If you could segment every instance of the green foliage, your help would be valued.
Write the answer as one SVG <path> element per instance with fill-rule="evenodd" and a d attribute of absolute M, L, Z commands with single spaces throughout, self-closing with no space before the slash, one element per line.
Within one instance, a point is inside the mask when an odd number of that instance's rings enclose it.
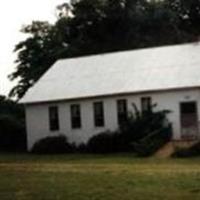
<path fill-rule="evenodd" d="M 156 130 L 150 133 L 146 136 L 138 141 L 133 143 L 135 151 L 136 152 L 138 156 L 150 156 L 152 155 L 158 150 L 171 139 L 172 133 L 172 128 L 169 124 L 167 127 L 163 127 L 162 129 L 158 130 Z"/>
<path fill-rule="evenodd" d="M 28 38 L 16 45 L 15 51 L 18 55 L 16 62 L 17 66 L 15 71 L 10 76 L 10 80 L 19 79 L 17 85 L 11 90 L 10 95 L 18 98 L 22 97 L 29 87 L 33 85 L 55 61 L 61 58 L 65 58 L 100 53 L 147 47 L 189 42 L 198 40 L 200 29 L 199 23 L 200 17 L 200 0 L 166 0 L 162 1 L 146 0 L 80 0 L 70 4 L 65 3 L 57 7 L 58 13 L 58 18 L 55 24 L 50 24 L 47 22 L 36 21 L 29 25 L 23 27 L 22 32 L 29 36 Z"/>
<path fill-rule="evenodd" d="M 62 42 L 61 44 L 54 26 L 49 24 L 48 22 L 40 22 L 36 21 L 29 25 L 23 27 L 21 31 L 26 34 L 32 35 L 15 46 L 15 52 L 18 52 L 18 59 L 16 60 L 17 66 L 16 71 L 9 76 L 11 80 L 16 79 L 20 77 L 20 79 L 16 87 L 13 88 L 10 93 L 10 96 L 22 97 L 25 91 L 35 83 L 42 75 L 57 59 L 57 53 L 62 50 Z"/>
<path fill-rule="evenodd" d="M 56 136 L 46 137 L 40 140 L 35 143 L 31 150 L 32 153 L 39 154 L 58 154 L 67 153 L 71 153 L 73 152 L 75 148 L 74 145 L 70 144 L 69 143 L 67 139 L 64 135 L 58 135 L 60 136 Z"/>
<path fill-rule="evenodd" d="M 24 111 L 22 106 L 16 104 L 14 101 L 10 100 L 3 96 L 0 96 L 0 151 L 9 152 L 21 151 L 25 151 L 26 149 L 26 135 L 25 130 L 24 115 Z"/>
<path fill-rule="evenodd" d="M 4 116 L 11 115 L 14 117 L 19 119 L 19 121 L 24 119 L 24 111 L 23 106 L 18 104 L 14 101 L 9 99 L 4 96 L 1 96 L 0 94 L 0 116 Z"/>
<path fill-rule="evenodd" d="M 123 133 L 124 137 L 124 143 L 131 147 L 133 143 L 134 142 L 138 142 L 143 139 L 150 136 L 153 132 L 162 130 L 164 128 L 169 126 L 169 123 L 166 117 L 166 115 L 171 111 L 166 110 L 158 111 L 154 111 L 156 105 L 152 105 L 150 110 L 146 112 L 140 112 L 134 104 L 133 103 L 134 113 L 130 113 L 128 120 L 123 124 L 120 127 L 120 132 Z"/>
<path fill-rule="evenodd" d="M 87 152 L 92 153 L 101 153 L 103 154 L 108 153 L 125 152 L 125 149 L 123 149 L 121 143 L 123 142 L 119 139 L 121 139 L 121 134 L 117 132 L 113 132 L 108 131 L 101 133 L 100 133 L 94 136 L 90 139 L 86 145 Z"/>
<path fill-rule="evenodd" d="M 92 137 L 87 144 L 87 150 L 91 153 L 105 153 L 128 152 L 134 152 L 141 156 L 150 156 L 167 142 L 171 139 L 172 131 L 171 125 L 167 120 L 166 116 L 170 111 L 153 111 L 153 105 L 151 111 L 144 113 L 138 111 L 137 107 L 133 104 L 135 110 L 134 114 L 131 113 L 126 123 L 122 124 L 119 129 L 119 130 L 112 132 L 109 131 L 101 133 Z"/>
<path fill-rule="evenodd" d="M 25 129 L 23 125 L 14 118 L 13 118 L 9 116 L 0 116 L 0 152 L 21 152 L 26 150 L 26 138 Z"/>

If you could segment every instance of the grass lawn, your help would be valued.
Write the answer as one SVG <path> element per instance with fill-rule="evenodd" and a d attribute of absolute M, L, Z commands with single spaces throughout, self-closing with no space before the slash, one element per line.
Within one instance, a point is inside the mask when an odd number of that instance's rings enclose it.
<path fill-rule="evenodd" d="M 135 158 L 131 155 L 109 155 L 105 156 L 79 155 L 36 156 L 30 155 L 0 155 L 0 200 L 157 200 L 187 200 L 185 199 L 195 200 L 200 199 L 200 158 L 192 159 L 155 159 L 157 158 L 143 159 Z"/>

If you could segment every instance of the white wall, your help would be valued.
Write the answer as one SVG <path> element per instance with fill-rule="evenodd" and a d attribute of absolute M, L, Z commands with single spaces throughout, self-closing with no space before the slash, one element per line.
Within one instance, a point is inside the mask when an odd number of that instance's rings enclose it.
<path fill-rule="evenodd" d="M 174 132 L 173 139 L 181 139 L 180 130 L 180 119 L 179 106 L 180 102 L 197 101 L 198 109 L 198 116 L 200 116 L 200 105 L 199 101 L 200 97 L 200 90 L 195 89 L 185 90 L 166 92 L 149 93 L 138 95 L 130 95 L 114 97 L 107 97 L 87 100 L 83 100 L 67 102 L 52 103 L 48 104 L 32 105 L 27 105 L 26 108 L 27 136 L 28 140 L 28 149 L 31 149 L 32 145 L 38 140 L 44 137 L 49 136 L 54 136 L 60 134 L 65 134 L 68 138 L 70 142 L 80 143 L 85 142 L 93 135 L 97 133 L 101 132 L 105 130 L 114 130 L 118 128 L 117 119 L 117 113 L 116 100 L 121 99 L 127 99 L 128 105 L 128 109 L 133 112 L 132 103 L 134 102 L 140 110 L 141 105 L 140 102 L 140 97 L 150 96 L 153 103 L 157 103 L 156 109 L 159 110 L 167 109 L 172 111 L 168 116 L 169 121 L 173 122 L 173 130 Z M 94 127 L 93 110 L 93 101 L 104 101 L 105 128 L 98 128 Z M 54 105 L 59 107 L 60 128 L 59 132 L 53 132 L 49 131 L 48 107 Z M 81 110 L 82 128 L 71 130 L 70 108 L 70 104 L 79 103 L 81 106 Z"/>

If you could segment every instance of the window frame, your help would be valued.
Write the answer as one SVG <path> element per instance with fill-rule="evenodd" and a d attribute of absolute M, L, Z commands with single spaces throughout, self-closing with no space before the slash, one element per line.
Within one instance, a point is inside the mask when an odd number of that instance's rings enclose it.
<path fill-rule="evenodd" d="M 49 130 L 53 132 L 58 131 L 59 131 L 60 127 L 59 120 L 59 107 L 57 106 L 49 106 L 48 109 L 49 125 Z"/>
<path fill-rule="evenodd" d="M 82 127 L 81 114 L 81 108 L 80 104 L 71 104 L 70 106 L 70 110 L 71 124 L 71 128 L 74 129 L 80 129 Z M 73 109 L 77 109 L 76 111 Z M 74 114 L 75 113 L 77 114 Z"/>
<path fill-rule="evenodd" d="M 144 113 L 151 112 L 152 108 L 152 97 L 148 96 L 144 97 L 141 97 L 141 112 Z"/>
<path fill-rule="evenodd" d="M 96 127 L 103 127 L 105 126 L 105 122 L 104 109 L 104 105 L 103 101 L 96 101 L 98 102 L 94 102 L 93 105 L 93 109 L 94 125 Z M 100 106 L 99 108 L 96 106 Z M 99 109 L 101 110 L 98 110 Z"/>
<path fill-rule="evenodd" d="M 127 99 L 118 99 L 117 102 L 117 117 L 118 125 L 121 125 L 127 121 L 128 117 L 128 104 Z M 124 104 L 121 106 L 123 106 L 123 110 L 122 108 L 123 111 L 121 111 L 121 107 L 120 109 L 121 105 L 119 104 Z"/>

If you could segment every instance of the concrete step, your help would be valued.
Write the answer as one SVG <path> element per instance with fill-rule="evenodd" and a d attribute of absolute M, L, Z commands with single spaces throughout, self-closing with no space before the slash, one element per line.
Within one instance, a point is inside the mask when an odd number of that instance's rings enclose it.
<path fill-rule="evenodd" d="M 198 142 L 200 141 L 194 140 L 180 140 L 178 141 L 171 141 L 167 143 L 154 154 L 155 157 L 164 158 L 170 157 L 175 151 L 178 148 L 188 148 L 192 146 Z"/>

